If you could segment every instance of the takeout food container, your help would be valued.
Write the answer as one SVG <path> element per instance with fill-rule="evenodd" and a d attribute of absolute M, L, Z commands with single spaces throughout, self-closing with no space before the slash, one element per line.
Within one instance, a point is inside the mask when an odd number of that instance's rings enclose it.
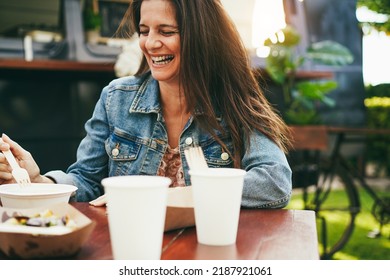
<path fill-rule="evenodd" d="M 176 187 L 168 189 L 168 199 L 167 204 L 165 226 L 164 231 L 168 231 L 180 228 L 182 228 L 196 225 L 195 224 L 194 211 L 192 191 L 192 186 L 186 187 Z"/>
<path fill-rule="evenodd" d="M 46 184 L 32 183 L 31 186 L 22 187 L 17 184 L 6 184 L 0 186 L 0 199 L 2 207 L 15 208 L 32 208 L 36 207 L 47 206 L 63 202 L 69 202 L 71 194 L 77 190 L 77 187 L 71 185 L 61 184 Z"/>
<path fill-rule="evenodd" d="M 95 226 L 95 222 L 91 220 L 68 203 L 60 203 L 47 207 L 43 207 L 27 209 L 7 208 L 0 207 L 0 250 L 12 259 L 43 259 L 62 258 L 76 254 L 88 238 Z M 21 214 L 29 216 L 45 211 L 50 209 L 55 215 L 59 217 L 67 215 L 75 222 L 76 228 L 69 233 L 50 235 L 31 233 L 27 233 L 24 229 L 22 234 L 18 229 L 23 226 L 15 226 L 15 231 L 10 233 L 8 225 L 6 231 L 2 231 L 3 223 L 15 213 Z"/>

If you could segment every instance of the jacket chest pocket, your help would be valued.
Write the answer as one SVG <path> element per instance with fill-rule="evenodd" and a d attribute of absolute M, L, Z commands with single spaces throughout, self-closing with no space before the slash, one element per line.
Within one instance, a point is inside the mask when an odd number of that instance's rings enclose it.
<path fill-rule="evenodd" d="M 215 141 L 212 141 L 208 143 L 201 143 L 202 148 L 207 162 L 210 168 L 211 167 L 232 167 L 233 165 L 233 161 L 229 154 L 222 147 L 219 143 Z M 230 151 L 232 151 L 232 145 L 231 141 L 224 141 L 224 142 L 229 150 Z"/>
<path fill-rule="evenodd" d="M 132 174 L 139 169 L 138 165 L 139 161 L 138 159 L 140 155 L 142 144 L 139 138 L 130 136 L 123 137 L 118 135 L 114 132 L 109 139 L 106 140 L 105 146 L 106 152 L 110 159 L 109 168 L 109 172 L 111 176 Z"/>

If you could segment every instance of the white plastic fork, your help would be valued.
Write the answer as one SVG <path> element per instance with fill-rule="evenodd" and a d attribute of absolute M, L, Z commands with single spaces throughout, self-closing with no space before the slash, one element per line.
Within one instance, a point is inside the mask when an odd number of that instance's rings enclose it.
<path fill-rule="evenodd" d="M 9 150 L 7 151 L 2 151 L 2 152 L 6 158 L 10 165 L 12 169 L 12 174 L 14 178 L 19 185 L 19 186 L 24 187 L 30 185 L 31 183 L 29 175 L 26 169 L 20 167 L 11 151 Z M 4 143 L 4 142 L 0 137 L 0 143 Z"/>
<path fill-rule="evenodd" d="M 202 148 L 199 146 L 192 146 L 184 150 L 184 153 L 189 166 L 190 171 L 191 170 L 198 170 L 207 169 L 208 167 Z"/>

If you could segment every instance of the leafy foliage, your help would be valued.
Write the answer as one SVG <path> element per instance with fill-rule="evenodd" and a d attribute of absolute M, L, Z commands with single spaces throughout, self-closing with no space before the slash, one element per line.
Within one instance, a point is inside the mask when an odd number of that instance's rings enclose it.
<path fill-rule="evenodd" d="M 341 66 L 349 64 L 353 62 L 353 56 L 347 48 L 340 44 L 334 43 L 336 42 L 325 40 L 327 41 L 323 41 L 314 43 L 308 48 L 307 53 L 307 57 L 318 63 L 329 65 Z"/>
<path fill-rule="evenodd" d="M 83 12 L 83 18 L 84 30 L 88 31 L 91 30 L 97 30 L 101 27 L 102 21 L 101 15 L 99 13 L 94 5 L 97 5 L 91 0 L 89 0 L 85 2 L 85 4 Z"/>
<path fill-rule="evenodd" d="M 328 106 L 334 106 L 336 102 L 327 96 L 328 93 L 337 88 L 337 82 L 333 80 L 322 80 L 296 81 L 296 74 L 299 68 L 308 60 L 325 65 L 340 66 L 346 65 L 353 62 L 353 55 L 346 47 L 336 42 L 328 40 L 315 43 L 308 47 L 305 54 L 301 55 L 297 55 L 295 50 L 300 41 L 300 34 L 291 26 L 287 25 L 286 27 L 275 33 L 273 37 L 266 40 L 263 45 L 270 47 L 270 54 L 266 60 L 266 70 L 273 81 L 282 86 L 283 92 L 283 117 L 288 124 L 320 124 L 321 120 L 315 107 L 322 103 Z"/>

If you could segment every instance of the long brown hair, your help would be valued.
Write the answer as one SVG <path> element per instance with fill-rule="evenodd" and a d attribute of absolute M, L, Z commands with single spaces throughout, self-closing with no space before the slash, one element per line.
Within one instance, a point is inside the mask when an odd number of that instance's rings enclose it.
<path fill-rule="evenodd" d="M 252 70 L 247 52 L 238 31 L 219 0 L 170 0 L 176 8 L 176 19 L 180 30 L 181 52 L 180 80 L 184 89 L 184 93 L 187 104 L 196 121 L 220 143 L 226 148 L 214 131 L 218 130 L 223 135 L 224 133 L 216 117 L 221 116 L 227 125 L 232 138 L 234 151 L 228 151 L 233 157 L 235 167 L 239 168 L 241 164 L 241 158 L 245 151 L 243 149 L 245 140 L 249 144 L 249 135 L 254 130 L 260 131 L 273 141 L 286 153 L 290 147 L 290 136 L 288 127 L 271 106 L 261 90 Z M 127 25 L 139 34 L 140 11 L 143 0 L 131 0 L 128 11 L 121 26 Z M 145 56 L 136 75 L 142 74 L 149 70 Z"/>

